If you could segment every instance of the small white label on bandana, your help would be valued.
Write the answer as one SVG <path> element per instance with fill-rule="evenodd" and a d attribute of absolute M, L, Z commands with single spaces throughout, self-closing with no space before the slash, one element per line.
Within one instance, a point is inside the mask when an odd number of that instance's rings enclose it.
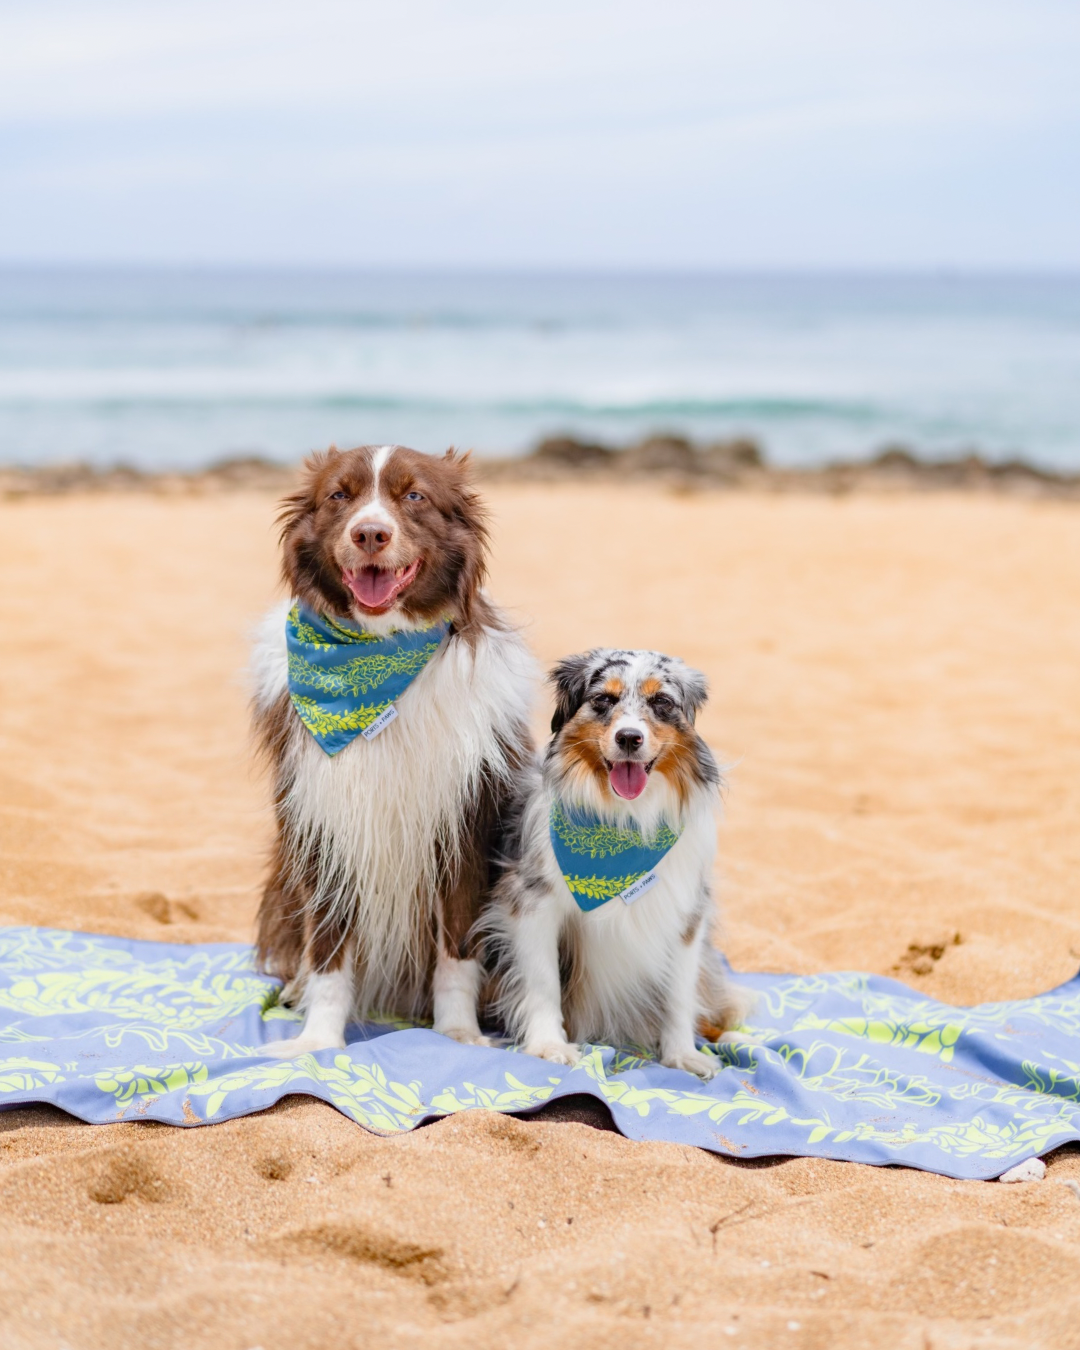
<path fill-rule="evenodd" d="M 653 870 L 639 879 L 621 893 L 619 898 L 628 905 L 632 903 L 654 886 L 658 879 L 657 872 Z"/>
<path fill-rule="evenodd" d="M 395 704 L 391 703 L 361 734 L 368 740 L 374 739 L 391 723 L 397 718 L 398 714 Z"/>

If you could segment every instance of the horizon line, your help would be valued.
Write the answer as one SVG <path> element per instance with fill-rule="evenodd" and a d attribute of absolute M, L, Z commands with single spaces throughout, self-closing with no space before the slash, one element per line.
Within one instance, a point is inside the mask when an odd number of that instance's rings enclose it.
<path fill-rule="evenodd" d="M 689 279 L 709 277 L 735 279 L 841 278 L 846 279 L 922 279 L 961 280 L 985 278 L 1045 279 L 1080 278 L 1080 264 L 988 264 L 973 266 L 953 263 L 852 265 L 798 264 L 769 265 L 747 264 L 627 264 L 623 265 L 530 263 L 500 264 L 446 263 L 269 261 L 265 262 L 233 261 L 21 259 L 0 257 L 0 273 L 62 272 L 127 273 L 218 273 L 339 275 L 466 276 L 481 278 L 533 277 L 584 277 Z"/>

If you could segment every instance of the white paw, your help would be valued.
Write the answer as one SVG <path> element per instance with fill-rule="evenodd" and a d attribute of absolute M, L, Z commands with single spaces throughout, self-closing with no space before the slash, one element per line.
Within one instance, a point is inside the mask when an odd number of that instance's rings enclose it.
<path fill-rule="evenodd" d="M 581 1059 L 581 1051 L 578 1045 L 562 1041 L 545 1041 L 543 1042 L 531 1042 L 522 1047 L 523 1053 L 548 1060 L 552 1062 L 567 1065 L 574 1065 Z"/>
<path fill-rule="evenodd" d="M 738 985 L 730 984 L 726 987 L 728 1008 L 725 1020 L 728 1027 L 733 1028 L 743 1025 L 755 1012 L 760 1001 L 759 996 L 755 991 Z"/>
<path fill-rule="evenodd" d="M 294 1038 L 274 1042 L 263 1047 L 263 1052 L 266 1056 L 278 1059 L 291 1059 L 309 1053 L 330 1049 L 344 1049 L 344 1041 L 300 1035 Z"/>
<path fill-rule="evenodd" d="M 459 1043 L 467 1045 L 474 1045 L 484 1047 L 490 1047 L 493 1043 L 489 1037 L 483 1035 L 478 1027 L 445 1027 L 436 1025 L 433 1029 L 439 1034 L 454 1040 Z"/>
<path fill-rule="evenodd" d="M 770 1039 L 773 1033 L 766 1029 L 747 1031 L 741 1030 L 729 1030 L 722 1032 L 718 1039 L 718 1043 L 737 1045 L 741 1044 L 758 1045 L 766 1045 Z"/>
<path fill-rule="evenodd" d="M 665 1066 L 685 1071 L 706 1080 L 711 1079 L 716 1073 L 720 1066 L 718 1059 L 693 1049 L 674 1052 L 661 1056 L 661 1061 Z"/>

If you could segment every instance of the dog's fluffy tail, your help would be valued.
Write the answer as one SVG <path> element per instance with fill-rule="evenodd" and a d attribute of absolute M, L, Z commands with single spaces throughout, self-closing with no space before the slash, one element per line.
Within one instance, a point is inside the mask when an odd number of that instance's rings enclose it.
<path fill-rule="evenodd" d="M 699 972 L 698 993 L 702 1012 L 699 1021 L 699 1032 L 708 1041 L 718 1041 L 723 1034 L 741 1025 L 752 1012 L 758 999 L 752 991 L 732 983 L 719 953 L 710 945 L 702 947 L 702 958 Z"/>

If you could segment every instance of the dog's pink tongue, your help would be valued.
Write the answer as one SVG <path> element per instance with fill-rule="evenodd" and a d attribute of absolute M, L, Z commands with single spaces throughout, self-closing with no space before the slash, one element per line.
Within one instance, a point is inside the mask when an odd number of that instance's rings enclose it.
<path fill-rule="evenodd" d="M 371 608 L 380 608 L 390 602 L 395 592 L 397 578 L 392 570 L 367 567 L 355 575 L 355 591 L 361 603 Z"/>
<path fill-rule="evenodd" d="M 627 761 L 621 761 L 614 764 L 609 775 L 612 788 L 623 799 L 635 799 L 644 791 L 647 780 L 647 772 L 643 764 Z"/>

